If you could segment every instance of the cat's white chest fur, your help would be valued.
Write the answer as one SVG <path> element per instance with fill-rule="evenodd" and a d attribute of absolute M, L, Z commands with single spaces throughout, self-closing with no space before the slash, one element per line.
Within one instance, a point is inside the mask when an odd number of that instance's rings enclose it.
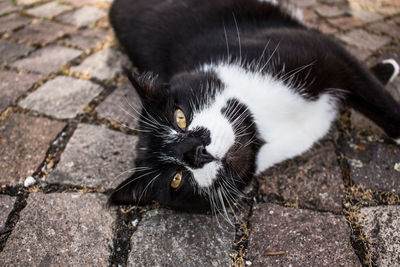
<path fill-rule="evenodd" d="M 268 75 L 249 72 L 236 65 L 218 65 L 216 66 L 209 66 L 206 68 L 212 68 L 226 86 L 222 94 L 217 96 L 217 102 L 226 101 L 231 98 L 235 98 L 248 107 L 253 116 L 261 138 L 266 142 L 258 152 L 256 166 L 257 166 L 256 173 L 259 173 L 271 166 L 282 161 L 300 154 L 306 151 L 329 131 L 331 123 L 335 118 L 337 111 L 337 100 L 332 96 L 328 94 L 324 94 L 314 101 L 308 100 L 301 96 L 282 82 Z"/>

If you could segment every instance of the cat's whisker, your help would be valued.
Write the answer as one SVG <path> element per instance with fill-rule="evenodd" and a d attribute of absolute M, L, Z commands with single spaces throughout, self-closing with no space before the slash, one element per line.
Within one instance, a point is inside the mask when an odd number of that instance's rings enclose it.
<path fill-rule="evenodd" d="M 223 22 L 224 33 L 225 37 L 226 46 L 227 54 L 227 59 L 231 58 L 230 57 L 229 45 L 227 35 L 225 24 L 225 22 Z"/>
<path fill-rule="evenodd" d="M 256 62 L 257 62 L 254 67 L 259 67 L 263 58 L 264 58 L 267 47 L 269 46 L 270 41 L 269 39 L 266 45 L 265 45 L 263 50 L 262 53 L 259 58 Z"/>
<path fill-rule="evenodd" d="M 239 30 L 235 14 L 234 13 L 233 11 L 232 14 L 234 21 L 236 29 L 238 41 L 239 49 L 239 59 L 241 63 L 242 60 L 242 52 L 241 41 L 240 37 Z"/>
<path fill-rule="evenodd" d="M 259 71 L 259 73 L 262 73 L 263 72 L 265 68 L 271 60 L 277 51 L 280 45 L 280 41 L 279 41 L 272 53 L 265 64 L 263 65 Z M 279 57 L 279 52 L 278 55 Z"/>
<path fill-rule="evenodd" d="M 146 186 L 142 192 L 140 196 L 137 200 L 137 204 L 139 204 L 143 196 L 144 196 L 148 189 L 151 185 L 161 174 L 160 172 L 159 174 L 152 178 L 152 180 L 150 180 L 150 181 Z"/>
<path fill-rule="evenodd" d="M 145 173 L 137 177 L 135 177 L 135 179 L 130 180 L 130 181 L 114 191 L 115 192 L 116 192 L 124 188 L 133 182 L 141 178 L 143 178 L 143 177 L 156 172 L 158 170 L 153 170 L 153 171 Z"/>

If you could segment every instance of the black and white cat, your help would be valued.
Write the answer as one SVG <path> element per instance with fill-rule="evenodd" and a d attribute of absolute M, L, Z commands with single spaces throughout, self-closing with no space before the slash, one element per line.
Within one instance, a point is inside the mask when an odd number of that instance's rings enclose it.
<path fill-rule="evenodd" d="M 128 77 L 140 96 L 143 106 L 139 122 L 139 142 L 137 147 L 136 172 L 116 188 L 110 199 L 113 204 L 145 204 L 155 200 L 162 204 L 181 209 L 199 209 L 229 205 L 254 176 L 277 163 L 305 152 L 328 132 L 342 102 L 348 104 L 371 119 L 400 144 L 400 106 L 382 87 L 399 73 L 399 66 L 394 60 L 389 59 L 368 70 L 332 39 L 315 30 L 307 29 L 299 19 L 299 15 L 273 1 L 239 0 L 115 0 L 110 11 L 110 20 L 119 41 L 132 61 L 141 71 L 154 73 L 137 76 L 128 73 Z"/>

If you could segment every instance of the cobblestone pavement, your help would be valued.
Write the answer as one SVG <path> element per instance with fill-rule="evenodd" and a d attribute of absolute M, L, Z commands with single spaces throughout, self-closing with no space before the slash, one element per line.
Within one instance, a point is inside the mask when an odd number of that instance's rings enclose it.
<path fill-rule="evenodd" d="M 352 110 L 345 109 L 329 135 L 306 154 L 278 165 L 258 177 L 234 226 L 212 216 L 179 213 L 156 207 L 107 207 L 106 200 L 112 188 L 127 177 L 135 156 L 134 148 L 137 138 L 135 130 L 136 120 L 127 113 L 140 106 L 135 93 L 121 74 L 120 64 L 128 64 L 126 57 L 118 50 L 107 20 L 108 0 L 74 0 L 52 1 L 30 0 L 0 0 L 0 266 L 94 265 L 99 266 L 227 266 L 231 265 L 278 266 L 400 266 L 400 148 L 389 141 L 377 127 Z M 338 38 L 355 56 L 369 65 L 388 57 L 400 60 L 400 2 L 396 0 L 299 0 L 294 2 L 302 8 L 306 24 Z M 387 88 L 400 102 L 400 77 Z"/>

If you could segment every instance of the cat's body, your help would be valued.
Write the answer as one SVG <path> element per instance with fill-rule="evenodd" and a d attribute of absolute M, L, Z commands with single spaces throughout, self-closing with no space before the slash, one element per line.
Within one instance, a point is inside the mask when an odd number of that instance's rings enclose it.
<path fill-rule="evenodd" d="M 139 169 L 133 176 L 118 187 L 111 199 L 114 203 L 146 203 L 154 199 L 163 204 L 181 208 L 220 206 L 230 203 L 243 187 L 248 184 L 252 176 L 279 162 L 303 153 L 327 133 L 340 105 L 344 101 L 367 116 L 384 129 L 389 136 L 400 142 L 400 106 L 384 89 L 382 85 L 398 74 L 398 66 L 393 60 L 380 64 L 373 69 L 375 76 L 366 69 L 333 40 L 314 30 L 307 29 L 295 15 L 287 13 L 273 1 L 261 2 L 254 0 L 226 0 L 206 1 L 184 0 L 165 1 L 159 0 L 115 0 L 110 13 L 111 22 L 120 42 L 133 62 L 142 71 L 151 71 L 159 77 L 148 82 L 129 77 L 140 95 L 144 106 L 139 125 L 141 131 L 136 164 Z"/>

